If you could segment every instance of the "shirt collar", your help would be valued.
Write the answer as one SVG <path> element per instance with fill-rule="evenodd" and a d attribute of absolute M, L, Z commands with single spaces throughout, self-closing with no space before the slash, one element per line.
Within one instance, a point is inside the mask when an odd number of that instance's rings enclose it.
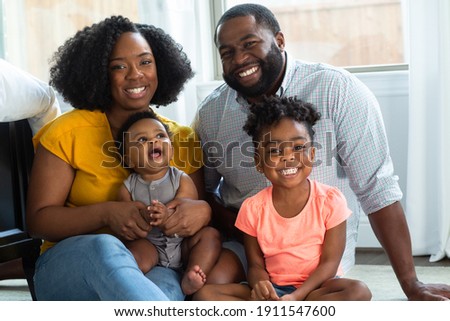
<path fill-rule="evenodd" d="M 290 84 L 295 69 L 295 65 L 294 61 L 287 51 L 285 51 L 286 63 L 286 70 L 283 79 L 282 83 L 276 94 L 277 95 L 281 97 L 282 96 L 283 96 L 286 90 Z"/>

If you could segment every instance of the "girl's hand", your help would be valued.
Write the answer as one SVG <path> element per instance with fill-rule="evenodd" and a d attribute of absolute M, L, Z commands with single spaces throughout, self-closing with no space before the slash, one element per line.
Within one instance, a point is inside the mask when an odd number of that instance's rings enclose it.
<path fill-rule="evenodd" d="M 285 294 L 287 295 L 282 295 L 284 296 L 280 297 L 280 301 L 297 301 L 297 299 L 293 296 L 295 295 L 289 294 Z"/>
<path fill-rule="evenodd" d="M 280 299 L 277 294 L 271 282 L 267 280 L 263 280 L 256 283 L 252 290 L 251 294 L 251 298 L 252 300 L 265 301 L 271 300 L 272 301 L 277 301 Z"/>

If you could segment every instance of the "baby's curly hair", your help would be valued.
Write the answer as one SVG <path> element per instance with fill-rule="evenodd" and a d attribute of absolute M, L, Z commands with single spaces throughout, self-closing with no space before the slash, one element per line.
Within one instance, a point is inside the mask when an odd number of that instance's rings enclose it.
<path fill-rule="evenodd" d="M 177 96 L 182 90 L 186 81 L 194 76 L 190 61 L 180 45 L 161 29 L 151 25 L 133 23 L 128 18 L 121 16 L 111 16 L 111 17 L 78 31 L 74 36 L 66 41 L 54 54 L 51 60 L 50 77 L 50 83 L 74 108 L 81 109 L 106 111 L 113 104 L 108 69 L 110 56 L 114 46 L 120 36 L 126 32 L 140 33 L 149 43 L 156 61 L 158 72 L 158 87 L 151 101 L 156 106 L 169 104 L 177 100 Z"/>
<path fill-rule="evenodd" d="M 118 132 L 118 138 L 116 142 L 116 146 L 118 149 L 121 157 L 123 158 L 125 154 L 125 146 L 124 141 L 126 133 L 132 125 L 139 121 L 143 119 L 152 119 L 156 120 L 162 124 L 167 133 L 169 137 L 172 137 L 172 133 L 167 125 L 163 122 L 161 120 L 158 116 L 153 110 L 149 109 L 148 111 L 139 112 L 135 113 L 128 117 L 128 118 L 121 127 Z"/>
<path fill-rule="evenodd" d="M 263 101 L 250 105 L 250 113 L 243 128 L 252 139 L 256 147 L 258 146 L 263 130 L 270 126 L 276 125 L 282 118 L 289 118 L 301 123 L 305 124 L 309 134 L 312 144 L 314 137 L 314 131 L 313 127 L 318 120 L 320 119 L 321 115 L 312 104 L 302 101 L 294 97 L 284 97 L 272 96 L 270 97 L 264 96 Z"/>

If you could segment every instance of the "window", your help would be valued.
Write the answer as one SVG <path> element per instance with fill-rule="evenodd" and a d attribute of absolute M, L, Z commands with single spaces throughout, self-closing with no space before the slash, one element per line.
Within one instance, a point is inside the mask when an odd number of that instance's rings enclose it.
<path fill-rule="evenodd" d="M 365 69 L 369 66 L 378 66 L 383 65 L 382 69 L 398 69 L 405 69 L 407 61 L 405 52 L 404 0 L 263 0 L 256 1 L 272 10 L 280 24 L 286 39 L 286 49 L 296 58 L 310 61 L 323 62 L 342 67 L 360 67 L 359 70 Z M 225 8 L 229 8 L 237 4 L 248 2 L 240 0 L 225 0 Z"/>
<path fill-rule="evenodd" d="M 287 48 L 294 57 L 305 60 L 325 62 L 333 65 L 345 67 L 365 66 L 392 66 L 396 69 L 407 64 L 406 35 L 404 24 L 405 0 L 259 0 L 258 2 L 270 8 L 277 17 L 287 40 Z M 147 1 L 135 0 L 44 0 L 3 0 L 0 10 L 0 56 L 44 80 L 48 79 L 48 62 L 52 54 L 67 38 L 83 27 L 113 14 L 121 14 L 137 21 L 141 20 L 143 14 L 149 12 L 143 7 L 148 6 Z M 216 20 L 220 16 L 224 9 L 247 0 L 214 0 L 214 4 L 220 4 L 220 9 L 216 11 Z M 194 0 L 196 5 L 200 6 L 208 4 L 203 0 Z M 161 7 L 165 1 L 155 1 L 155 7 Z"/>
<path fill-rule="evenodd" d="M 4 21 L 0 26 L 0 55 L 13 64 L 29 72 L 42 80 L 47 81 L 49 77 L 49 61 L 56 50 L 71 36 L 84 27 L 114 14 L 126 16 L 131 19 L 138 20 L 138 1 L 108 0 L 29 0 L 0 0 L 0 21 Z"/>

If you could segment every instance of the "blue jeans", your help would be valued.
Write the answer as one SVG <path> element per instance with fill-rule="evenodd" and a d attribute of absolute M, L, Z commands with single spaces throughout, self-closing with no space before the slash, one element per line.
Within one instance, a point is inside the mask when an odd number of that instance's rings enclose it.
<path fill-rule="evenodd" d="M 276 292 L 279 297 L 281 297 L 286 294 L 289 294 L 295 291 L 296 289 L 296 287 L 290 285 L 284 286 L 280 286 L 276 284 L 272 283 Z"/>
<path fill-rule="evenodd" d="M 84 301 L 103 300 L 114 301 L 125 300 L 136 301 L 145 300 L 150 301 L 185 300 L 180 284 L 180 274 L 168 268 L 157 266 L 145 275 L 139 269 L 131 253 L 120 240 L 113 236 L 106 234 L 73 236 L 59 242 L 40 256 L 37 261 L 34 279 L 37 300 L 57 300 L 62 301 L 69 300 Z"/>

